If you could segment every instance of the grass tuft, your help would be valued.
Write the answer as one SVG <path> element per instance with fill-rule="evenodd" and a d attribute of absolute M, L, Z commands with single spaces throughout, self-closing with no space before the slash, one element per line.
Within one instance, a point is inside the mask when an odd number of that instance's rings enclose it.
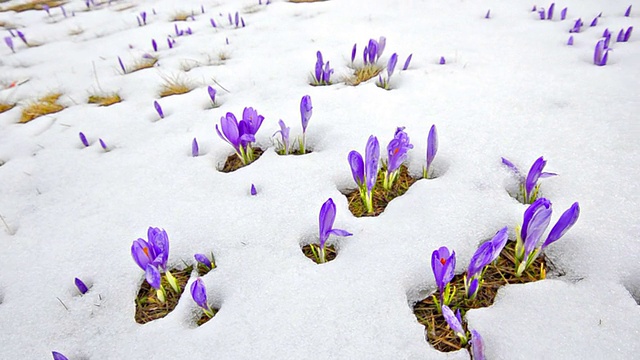
<path fill-rule="evenodd" d="M 354 69 L 354 73 L 352 77 L 347 81 L 351 85 L 356 86 L 363 82 L 367 81 L 377 76 L 384 68 L 377 65 L 368 64 L 363 67 L 358 67 Z"/>
<path fill-rule="evenodd" d="M 97 104 L 100 106 L 109 106 L 122 101 L 121 97 L 116 93 L 111 93 L 107 94 L 102 94 L 90 95 L 88 99 L 88 103 L 93 104 Z"/>
<path fill-rule="evenodd" d="M 189 91 L 193 90 L 194 87 L 191 81 L 187 78 L 183 76 L 177 76 L 169 77 L 165 77 L 159 95 L 163 97 L 188 93 Z"/>
<path fill-rule="evenodd" d="M 131 68 L 127 69 L 127 73 L 130 73 L 141 70 L 154 67 L 157 62 L 158 62 L 158 58 L 154 56 L 150 56 L 148 57 L 143 57 L 135 62 Z"/>
<path fill-rule="evenodd" d="M 316 251 L 319 251 L 319 246 L 316 244 L 303 245 L 302 250 L 303 254 L 317 264 L 320 264 L 319 259 L 315 257 L 314 253 L 311 247 L 312 245 L 316 247 Z M 325 259 L 325 263 L 333 260 L 337 257 L 337 252 L 334 245 L 325 245 L 326 254 Z"/>
<path fill-rule="evenodd" d="M 57 101 L 62 94 L 60 93 L 52 93 L 47 95 L 28 105 L 22 110 L 22 114 L 19 123 L 26 123 L 36 118 L 41 116 L 58 112 L 64 109 L 64 106 L 58 103 Z"/>
<path fill-rule="evenodd" d="M 2 113 L 10 110 L 15 107 L 15 103 L 8 103 L 0 102 L 0 113 Z"/>
<path fill-rule="evenodd" d="M 372 216 L 377 216 L 382 213 L 391 200 L 404 194 L 412 184 L 418 180 L 409 175 L 407 167 L 405 165 L 401 165 L 399 174 L 391 190 L 389 191 L 384 190 L 383 185 L 384 174 L 386 169 L 379 170 L 377 181 L 373 191 L 373 204 L 374 214 L 368 214 L 360 196 L 360 192 L 357 189 L 347 193 L 342 193 L 347 196 L 349 209 L 355 217 Z"/>
<path fill-rule="evenodd" d="M 180 11 L 173 15 L 171 21 L 187 21 L 188 19 L 193 17 L 194 16 L 190 13 L 184 11 Z"/>
<path fill-rule="evenodd" d="M 179 300 L 181 294 L 176 294 L 173 290 L 164 276 L 162 276 L 161 281 L 162 286 L 166 289 L 166 301 L 163 305 L 156 297 L 156 290 L 149 285 L 147 281 L 143 281 L 135 301 L 136 305 L 135 318 L 136 323 L 143 324 L 164 317 L 175 308 Z M 193 267 L 188 267 L 183 270 L 174 270 L 170 272 L 176 279 L 183 293 L 185 291 L 185 287 L 190 277 Z"/>
<path fill-rule="evenodd" d="M 223 167 L 220 171 L 226 173 L 232 172 L 244 166 L 246 166 L 242 162 L 239 156 L 235 153 L 234 153 L 228 157 Z M 263 150 L 258 147 L 253 147 L 254 158 L 254 162 L 263 154 Z"/>
<path fill-rule="evenodd" d="M 515 241 L 510 241 L 503 249 L 498 259 L 487 267 L 483 277 L 484 282 L 476 297 L 473 301 L 466 299 L 463 274 L 456 275 L 450 283 L 457 288 L 456 294 L 449 306 L 454 312 L 459 308 L 464 321 L 464 316 L 468 310 L 487 307 L 492 305 L 500 287 L 509 284 L 519 284 L 533 282 L 544 279 L 545 275 L 540 272 L 542 268 L 546 269 L 548 260 L 543 255 L 539 256 L 519 278 L 515 274 L 515 260 L 514 256 L 515 246 Z M 413 308 L 414 314 L 420 324 L 424 325 L 427 340 L 435 349 L 445 352 L 455 351 L 462 348 L 459 339 L 450 328 L 430 295 L 425 299 L 416 303 Z M 466 330 L 466 322 L 463 321 L 463 325 Z M 438 298 L 438 291 L 434 295 Z"/>
<path fill-rule="evenodd" d="M 62 0 L 31 0 L 25 3 L 13 5 L 6 8 L 1 11 L 10 11 L 21 12 L 31 10 L 43 10 L 43 6 L 46 5 L 51 8 L 58 7 L 66 3 Z"/>

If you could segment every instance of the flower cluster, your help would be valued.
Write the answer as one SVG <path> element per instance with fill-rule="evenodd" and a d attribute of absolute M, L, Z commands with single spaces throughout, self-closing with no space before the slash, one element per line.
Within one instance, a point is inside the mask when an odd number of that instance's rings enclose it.
<path fill-rule="evenodd" d="M 159 300 L 163 303 L 166 301 L 166 292 L 161 282 L 161 273 L 165 273 L 165 277 L 172 288 L 176 293 L 180 293 L 180 288 L 175 278 L 167 269 L 167 264 L 169 249 L 169 240 L 166 231 L 159 228 L 149 227 L 147 235 L 147 240 L 140 238 L 134 241 L 131 248 L 131 253 L 133 258 L 136 263 L 145 273 L 146 280 L 156 291 Z"/>
<path fill-rule="evenodd" d="M 540 184 L 537 183 L 539 179 L 558 175 L 554 173 L 542 172 L 547 162 L 541 156 L 532 165 L 526 177 L 523 177 L 520 171 L 512 162 L 502 157 L 502 163 L 510 169 L 519 177 L 520 187 L 520 194 L 525 204 L 530 204 L 537 199 L 539 192 Z"/>
<path fill-rule="evenodd" d="M 220 128 L 216 125 L 216 131 L 219 136 L 233 146 L 236 153 L 244 165 L 251 163 L 255 158 L 252 145 L 255 140 L 255 134 L 259 129 L 264 119 L 264 117 L 251 107 L 246 107 L 243 112 L 242 120 L 238 122 L 234 114 L 229 111 L 225 116 L 221 117 L 220 124 Z"/>
<path fill-rule="evenodd" d="M 312 84 L 316 86 L 325 85 L 331 85 L 331 76 L 334 71 L 330 66 L 329 60 L 325 64 L 321 51 L 317 51 L 317 60 L 315 66 L 315 70 L 313 76 Z"/>
<path fill-rule="evenodd" d="M 364 157 L 358 152 L 354 150 L 348 154 L 348 160 L 351 170 L 353 178 L 358 188 L 364 206 L 368 214 L 374 213 L 373 202 L 373 192 L 377 181 L 380 159 L 380 146 L 378 140 L 375 136 L 371 135 L 368 140 L 365 149 Z M 403 127 L 397 127 L 394 137 L 387 146 L 387 159 L 383 166 L 385 169 L 382 186 L 385 191 L 391 190 L 399 175 L 401 166 L 407 159 L 408 151 L 413 148 L 409 138 Z M 437 151 L 437 136 L 434 124 L 431 129 L 428 138 L 426 166 L 423 172 L 425 178 L 429 178 L 429 170 Z"/>
<path fill-rule="evenodd" d="M 530 205 L 525 212 L 522 226 L 516 228 L 516 246 L 515 250 L 516 270 L 516 275 L 519 276 L 524 272 L 545 248 L 562 237 L 575 223 L 579 216 L 580 211 L 579 204 L 576 202 L 560 216 L 558 221 L 551 230 L 542 245 L 538 245 L 539 241 L 550 223 L 552 211 L 552 204 L 547 198 L 540 198 Z"/>
<path fill-rule="evenodd" d="M 466 297 L 471 300 L 475 299 L 478 292 L 483 283 L 482 276 L 484 273 L 485 267 L 493 262 L 498 258 L 508 239 L 508 228 L 504 227 L 499 231 L 496 234 L 491 240 L 484 243 L 478 248 L 472 257 L 466 274 L 464 276 L 465 292 Z"/>
<path fill-rule="evenodd" d="M 318 250 L 312 243 L 311 249 L 315 257 L 318 261 L 318 263 L 322 263 L 326 262 L 326 243 L 330 235 L 333 235 L 345 237 L 353 235 L 345 230 L 333 228 L 336 215 L 336 207 L 331 197 L 322 206 L 319 215 L 319 243 Z"/>

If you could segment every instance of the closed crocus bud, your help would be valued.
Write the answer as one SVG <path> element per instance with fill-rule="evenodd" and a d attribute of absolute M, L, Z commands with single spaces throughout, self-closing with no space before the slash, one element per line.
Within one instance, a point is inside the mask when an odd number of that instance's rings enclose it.
<path fill-rule="evenodd" d="M 445 58 L 442 56 L 441 55 L 439 62 L 440 65 L 444 65 L 446 62 Z"/>
<path fill-rule="evenodd" d="M 85 294 L 88 290 L 88 288 L 84 282 L 78 278 L 75 278 L 74 282 L 76 286 L 81 294 Z"/>
<path fill-rule="evenodd" d="M 83 145 L 86 147 L 90 146 L 90 145 L 85 135 L 81 132 L 79 132 L 79 137 Z"/>
<path fill-rule="evenodd" d="M 158 114 L 162 119 L 164 118 L 164 114 L 162 109 L 160 105 L 157 101 L 154 101 L 154 106 Z"/>
<path fill-rule="evenodd" d="M 68 360 L 68 358 L 64 355 L 58 352 L 54 351 L 52 351 L 52 355 L 54 360 Z"/>
<path fill-rule="evenodd" d="M 207 90 L 210 98 L 213 104 L 215 104 L 215 99 L 217 92 L 213 87 L 209 86 L 208 86 Z"/>
<path fill-rule="evenodd" d="M 253 196 L 257 195 L 257 191 L 255 185 L 253 184 L 251 184 L 251 187 L 250 192 L 252 196 Z"/>
<path fill-rule="evenodd" d="M 194 257 L 198 263 L 199 263 L 210 269 L 212 268 L 212 264 L 208 257 L 206 255 L 199 253 L 197 254 L 195 254 Z"/>
<path fill-rule="evenodd" d="M 199 148 L 198 143 L 195 137 L 192 142 L 192 156 L 195 157 L 199 156 Z"/>

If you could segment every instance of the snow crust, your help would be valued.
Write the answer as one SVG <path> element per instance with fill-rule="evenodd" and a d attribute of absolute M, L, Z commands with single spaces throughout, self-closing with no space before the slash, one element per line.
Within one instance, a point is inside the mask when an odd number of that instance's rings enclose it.
<path fill-rule="evenodd" d="M 563 277 L 502 289 L 494 306 L 468 312 L 469 325 L 483 334 L 488 359 L 632 359 L 640 350 L 640 215 L 638 94 L 640 49 L 636 34 L 626 43 L 613 43 L 607 67 L 592 64 L 593 48 L 605 29 L 640 28 L 640 2 L 556 1 L 556 12 L 567 6 L 567 20 L 540 21 L 529 3 L 496 0 L 484 2 L 351 0 L 296 4 L 275 0 L 267 6 L 245 1 L 117 1 L 85 12 L 81 1 L 67 4 L 68 19 L 57 10 L 0 13 L 0 20 L 16 25 L 37 47 L 27 48 L 15 37 L 16 54 L 0 43 L 0 85 L 27 79 L 25 84 L 0 91 L 0 100 L 20 103 L 0 118 L 0 214 L 9 227 L 0 226 L 0 358 L 43 359 L 55 349 L 73 359 L 163 359 L 212 357 L 223 359 L 469 359 L 467 352 L 441 353 L 430 347 L 411 310 L 413 304 L 435 289 L 429 263 L 432 250 L 444 245 L 457 251 L 457 272 L 463 272 L 477 245 L 508 224 L 511 238 L 525 208 L 505 191 L 514 178 L 499 162 L 503 155 L 525 170 L 539 155 L 548 160 L 547 169 L 561 176 L 542 180 L 542 193 L 554 203 L 553 221 L 575 201 L 580 201 L 581 219 L 562 239 L 546 250 Z M 166 228 L 171 242 L 170 267 L 193 262 L 193 254 L 214 252 L 218 268 L 203 277 L 211 302 L 222 309 L 212 321 L 195 328 L 196 306 L 186 292 L 175 310 L 165 318 L 141 326 L 134 322 L 135 297 L 144 275 L 130 257 L 131 241 L 145 236 L 148 225 Z M 405 195 L 392 201 L 382 215 L 374 218 L 354 218 L 341 191 L 355 188 L 346 158 L 349 150 L 363 151 L 366 140 L 373 133 L 385 148 L 396 127 L 404 125 L 415 147 L 409 154 L 408 167 L 417 176 L 424 162 L 428 129 L 437 125 L 441 145 L 434 164 L 438 178 L 416 182 Z M 413 52 L 411 67 L 391 77 L 392 91 L 381 90 L 371 81 L 354 87 L 339 83 L 325 88 L 308 85 L 318 49 L 336 70 L 335 80 L 350 74 L 350 47 L 358 43 L 357 63 L 369 38 L 387 37 L 382 63 L 397 51 L 400 65 Z M 256 141 L 267 151 L 257 162 L 229 174 L 217 171 L 233 149 L 215 134 L 214 126 L 228 110 L 238 115 L 250 105 L 266 117 Z M 331 196 L 337 205 L 336 227 L 352 232 L 349 238 L 330 238 L 341 250 L 335 261 L 317 266 L 301 254 L 300 245 L 316 241 L 319 208 Z M 306 134 L 312 153 L 304 156 L 278 156 L 270 138 L 283 118 L 295 138 L 301 134 L 299 100 L 308 93 L 315 108 Z M 67 110 L 18 125 L 21 107 L 51 91 L 60 91 Z M 158 42 L 159 67 L 122 75 L 117 60 L 119 55 L 128 66 L 151 51 L 151 38 Z M 158 99 L 163 78 L 186 75 L 197 87 L 188 94 Z M 193 35 L 176 37 L 176 47 L 168 49 L 165 38 L 174 32 L 171 17 L 180 11 L 193 12 L 196 19 L 178 23 L 193 30 Z M 124 102 L 107 107 L 85 104 L 89 93 L 118 91 Z M 226 14 L 239 11 L 248 26 L 238 29 L 229 25 Z M 568 47 L 569 30 L 578 17 L 587 25 Z M 92 286 L 87 295 L 79 297 L 72 283 L 77 276 Z M 220 107 L 212 110 L 206 89 L 209 84 L 218 90 Z M 191 140 L 197 137 L 202 156 L 191 158 Z M 160 121 L 152 104 L 157 98 L 167 116 Z M 146 10 L 148 24 L 139 28 L 135 16 Z M 77 136 L 81 130 L 93 145 L 84 149 Z M 182 64 L 206 64 L 182 74 Z M 100 137 L 113 149 L 105 154 L 97 142 Z M 634 4 L 630 18 L 622 16 L 628 5 Z M 602 11 L 597 27 L 587 26 Z M 259 195 L 248 194 L 253 182 Z"/>

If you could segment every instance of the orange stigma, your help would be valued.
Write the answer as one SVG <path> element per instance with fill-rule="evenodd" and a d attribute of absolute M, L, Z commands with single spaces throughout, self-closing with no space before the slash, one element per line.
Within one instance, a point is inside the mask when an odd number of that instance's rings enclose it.
<path fill-rule="evenodd" d="M 148 247 L 145 247 L 142 249 L 146 256 L 149 257 L 149 251 Z"/>
<path fill-rule="evenodd" d="M 440 261 L 442 265 L 445 265 L 446 261 L 446 259 L 442 258 L 441 257 Z"/>

